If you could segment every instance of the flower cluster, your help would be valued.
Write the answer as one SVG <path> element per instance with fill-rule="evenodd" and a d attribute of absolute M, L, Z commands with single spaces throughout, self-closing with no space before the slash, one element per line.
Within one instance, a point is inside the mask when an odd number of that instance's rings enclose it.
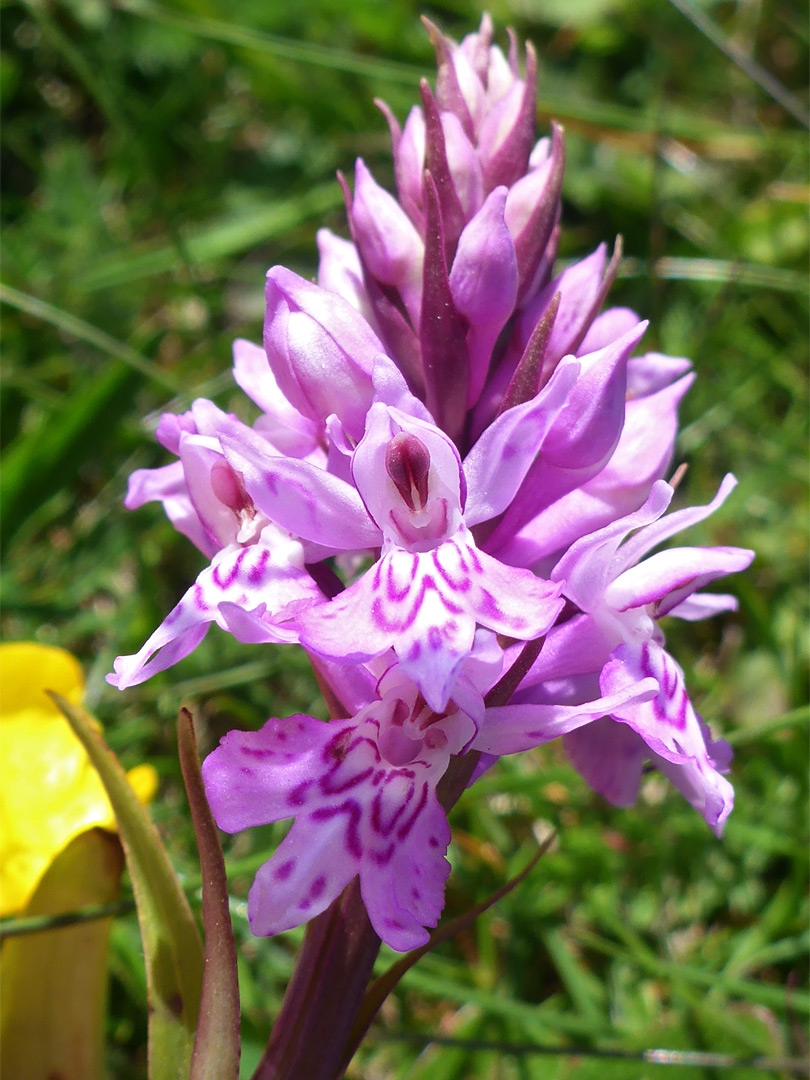
<path fill-rule="evenodd" d="M 439 74 L 401 128 L 388 108 L 398 196 L 382 189 L 361 160 L 346 191 L 350 241 L 322 229 L 317 285 L 280 266 L 268 271 L 263 348 L 240 339 L 234 346 L 234 377 L 262 412 L 252 427 L 201 399 L 186 414 L 163 416 L 156 435 L 176 461 L 131 476 L 127 507 L 160 500 L 171 520 L 211 561 L 137 655 L 119 657 L 109 680 L 123 690 L 186 657 L 214 623 L 244 642 L 299 643 L 306 648 L 334 705 L 336 718 L 325 723 L 303 715 L 271 720 L 258 732 L 230 732 L 203 765 L 207 791 L 218 824 L 227 831 L 294 817 L 291 831 L 257 876 L 248 905 L 254 932 L 268 935 L 298 925 L 325 909 L 356 875 L 374 929 L 396 950 L 421 945 L 442 909 L 449 829 L 436 787 L 455 757 L 480 753 L 477 775 L 492 759 L 561 737 L 574 766 L 597 791 L 619 806 L 635 799 L 645 758 L 665 773 L 718 834 L 732 806 L 728 744 L 713 740 L 687 697 L 682 670 L 667 651 L 660 621 L 666 615 L 694 621 L 735 606 L 732 597 L 699 592 L 711 580 L 747 567 L 753 553 L 735 548 L 655 547 L 719 507 L 736 482 L 729 475 L 709 506 L 666 513 L 674 491 L 667 481 L 680 401 L 694 379 L 687 360 L 636 351 L 647 326 L 628 308 L 602 309 L 619 261 L 602 246 L 581 261 L 555 273 L 565 148 L 560 127 L 535 143 L 536 62 L 529 46 L 522 66 L 514 38 L 507 56 L 493 44 L 489 18 L 458 45 L 431 28 Z M 494 692 L 511 670 L 522 672 L 506 699 Z"/>

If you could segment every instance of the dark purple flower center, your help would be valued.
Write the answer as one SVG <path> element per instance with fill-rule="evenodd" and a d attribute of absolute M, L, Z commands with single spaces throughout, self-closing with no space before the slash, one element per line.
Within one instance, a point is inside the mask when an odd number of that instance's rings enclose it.
<path fill-rule="evenodd" d="M 428 449 L 418 437 L 406 432 L 401 432 L 392 439 L 387 448 L 385 458 L 385 467 L 398 492 L 410 510 L 421 510 L 426 506 L 428 495 L 428 480 L 430 465 L 430 455 Z"/>

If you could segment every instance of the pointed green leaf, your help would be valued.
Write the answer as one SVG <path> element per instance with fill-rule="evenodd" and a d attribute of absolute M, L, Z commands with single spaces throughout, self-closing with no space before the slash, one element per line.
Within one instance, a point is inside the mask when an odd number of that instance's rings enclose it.
<path fill-rule="evenodd" d="M 178 751 L 193 821 L 200 858 L 202 878 L 202 906 L 205 942 L 201 1005 L 191 1064 L 190 1080 L 238 1080 L 240 1058 L 240 1007 L 237 973 L 237 959 L 230 917 L 225 864 L 217 830 L 205 793 L 191 714 L 183 707 L 178 716 Z"/>
<path fill-rule="evenodd" d="M 201 995 L 203 956 L 200 934 L 167 853 L 147 812 L 138 800 L 119 762 L 104 740 L 88 713 L 55 693 L 50 695 L 70 724 L 100 776 L 115 814 L 135 895 L 144 951 L 150 1002 L 149 1035 L 149 1080 L 184 1080 L 188 1077 Z"/>

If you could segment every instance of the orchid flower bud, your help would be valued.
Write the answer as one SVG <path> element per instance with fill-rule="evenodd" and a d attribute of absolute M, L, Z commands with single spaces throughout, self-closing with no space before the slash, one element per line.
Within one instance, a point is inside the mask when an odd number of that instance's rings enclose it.
<path fill-rule="evenodd" d="M 335 294 L 306 281 L 282 266 L 270 270 L 267 279 L 267 308 L 264 332 L 265 350 L 277 381 L 291 403 L 305 416 L 324 423 L 331 414 L 337 415 L 351 438 L 360 439 L 365 425 L 365 417 L 374 397 L 371 374 L 375 361 L 393 366 L 377 336 L 359 313 L 346 301 Z"/>
<path fill-rule="evenodd" d="M 377 184 L 362 160 L 358 158 L 355 171 L 355 189 L 351 209 L 353 234 L 362 259 L 367 269 L 381 284 L 391 286 L 398 290 L 413 321 L 417 321 L 421 295 L 421 277 L 424 254 L 424 244 L 414 225 L 393 197 Z"/>

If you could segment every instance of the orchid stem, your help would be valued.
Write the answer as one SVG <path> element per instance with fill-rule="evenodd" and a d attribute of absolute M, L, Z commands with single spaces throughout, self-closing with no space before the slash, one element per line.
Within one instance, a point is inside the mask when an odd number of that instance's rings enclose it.
<path fill-rule="evenodd" d="M 370 923 L 360 893 L 359 878 L 355 878 L 332 905 L 309 924 L 292 978 L 289 984 L 266 1050 L 252 1080 L 292 1080 L 305 1077 L 309 1080 L 336 1080 L 342 1073 L 342 1062 L 348 1038 L 372 972 L 381 942 Z"/>

